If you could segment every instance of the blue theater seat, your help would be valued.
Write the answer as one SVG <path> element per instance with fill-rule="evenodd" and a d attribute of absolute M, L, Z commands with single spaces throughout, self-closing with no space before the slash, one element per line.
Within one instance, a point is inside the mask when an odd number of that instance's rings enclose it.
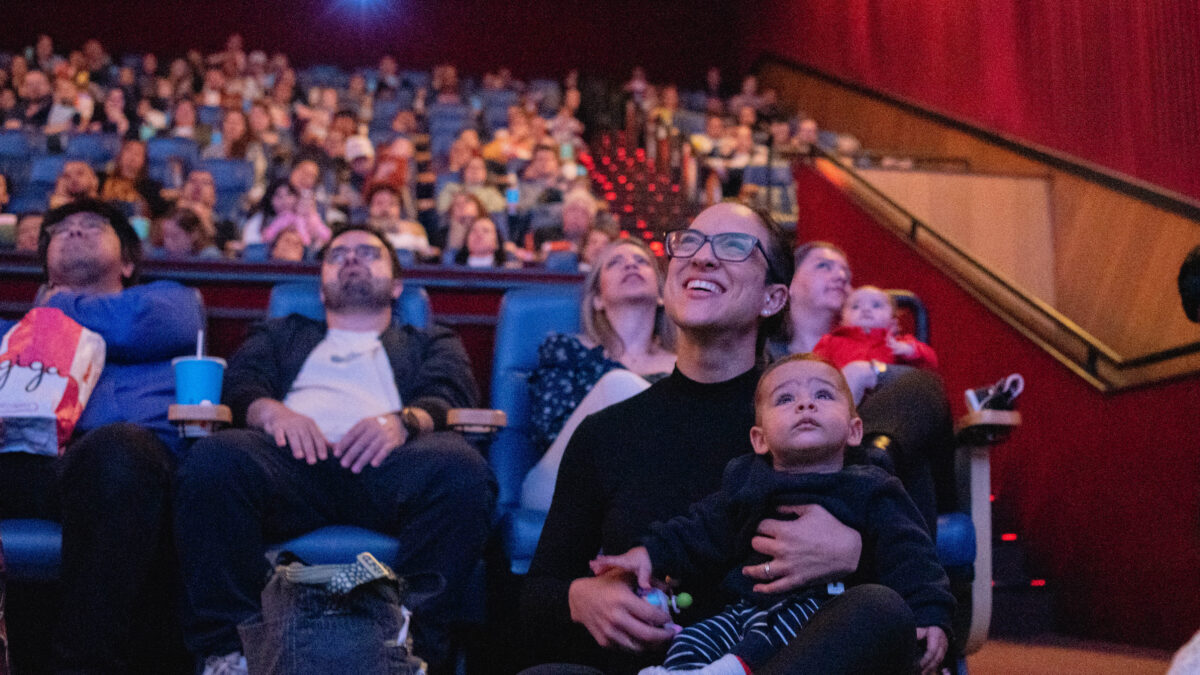
<path fill-rule="evenodd" d="M 60 569 L 61 525 L 55 522 L 39 519 L 9 519 L 0 521 L 0 543 L 4 548 L 8 577 L 15 580 L 38 581 L 51 581 L 57 579 Z"/>
<path fill-rule="evenodd" d="M 71 159 L 79 159 L 85 161 L 95 169 L 100 170 L 108 163 L 115 158 L 120 149 L 121 139 L 119 135 L 114 133 L 84 133 L 71 135 L 66 144 L 66 156 Z"/>
<path fill-rule="evenodd" d="M 489 460 L 499 484 L 497 508 L 503 540 L 513 573 L 523 574 L 528 570 L 546 514 L 542 511 L 523 508 L 520 504 L 521 485 L 526 474 L 539 459 L 530 438 L 528 377 L 537 364 L 537 348 L 550 333 L 575 333 L 579 331 L 579 309 L 582 291 L 577 286 L 557 289 L 541 288 L 519 289 L 507 292 L 501 303 L 496 331 L 491 390 L 492 407 L 505 411 L 509 425 L 500 431 L 490 447 Z"/>
<path fill-rule="evenodd" d="M 208 159 L 200 162 L 196 168 L 212 173 L 217 200 L 214 210 L 223 217 L 232 218 L 238 210 L 242 198 L 254 185 L 254 168 L 252 163 L 246 160 L 232 159 Z"/>
<path fill-rule="evenodd" d="M 325 312 L 318 294 L 319 282 L 316 278 L 307 281 L 279 283 L 273 288 L 269 296 L 267 313 L 269 317 L 282 317 L 294 313 L 318 320 L 324 320 Z M 404 323 L 419 328 L 428 328 L 432 322 L 432 312 L 428 295 L 423 287 L 413 284 L 405 283 L 400 296 L 394 305 L 394 315 Z"/>

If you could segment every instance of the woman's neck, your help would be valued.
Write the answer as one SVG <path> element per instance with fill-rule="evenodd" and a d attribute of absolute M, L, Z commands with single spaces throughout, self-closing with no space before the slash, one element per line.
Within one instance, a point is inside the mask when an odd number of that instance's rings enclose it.
<path fill-rule="evenodd" d="M 619 356 L 618 360 L 649 354 L 655 350 L 654 337 L 656 304 L 631 304 L 629 305 L 617 305 L 606 307 L 605 312 L 610 324 L 622 343 L 623 351 Z"/>
<path fill-rule="evenodd" d="M 710 383 L 727 381 L 750 370 L 755 365 L 757 336 L 755 331 L 729 331 L 702 333 L 681 329 L 676 342 L 676 364 L 682 374 L 697 382 Z"/>
<path fill-rule="evenodd" d="M 788 351 L 792 353 L 810 352 L 815 346 L 822 336 L 831 331 L 836 324 L 836 312 L 794 306 L 790 312 L 791 330 L 792 336 Z"/>

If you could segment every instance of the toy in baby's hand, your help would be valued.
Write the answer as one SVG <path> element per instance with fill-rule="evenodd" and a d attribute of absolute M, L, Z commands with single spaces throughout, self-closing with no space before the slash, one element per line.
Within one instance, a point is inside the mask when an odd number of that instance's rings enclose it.
<path fill-rule="evenodd" d="M 616 568 L 635 575 L 637 582 L 637 593 L 651 604 L 669 612 L 678 613 L 681 609 L 685 609 L 692 604 L 692 597 L 687 592 L 676 595 L 651 586 L 650 579 L 652 568 L 647 550 L 643 547 L 636 547 L 623 554 L 615 556 L 601 555 L 589 563 L 593 573 L 599 575 Z M 663 626 L 669 628 L 676 633 L 683 629 L 671 621 Z"/>
<path fill-rule="evenodd" d="M 638 595 L 642 597 L 650 604 L 664 609 L 673 614 L 677 614 L 682 610 L 691 606 L 693 600 L 690 594 L 685 592 L 676 594 L 656 588 L 646 589 L 638 589 Z M 683 628 L 673 622 L 669 622 L 663 626 L 678 634 Z"/>

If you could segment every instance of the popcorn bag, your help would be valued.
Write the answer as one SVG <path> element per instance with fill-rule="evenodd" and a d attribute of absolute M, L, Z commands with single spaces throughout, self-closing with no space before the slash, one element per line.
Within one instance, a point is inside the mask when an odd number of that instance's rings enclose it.
<path fill-rule="evenodd" d="M 8 331 L 0 342 L 0 417 L 3 421 L 3 430 L 0 434 L 0 452 L 23 452 L 53 456 L 59 454 L 69 439 L 99 378 L 105 362 L 106 345 L 100 335 L 85 328 L 56 308 L 34 308 Z"/>

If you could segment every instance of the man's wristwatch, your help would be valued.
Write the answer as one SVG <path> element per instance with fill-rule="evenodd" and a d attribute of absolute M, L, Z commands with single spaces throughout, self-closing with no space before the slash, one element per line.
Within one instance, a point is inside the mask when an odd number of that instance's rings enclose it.
<path fill-rule="evenodd" d="M 417 436 L 423 431 L 421 426 L 419 417 L 414 408 L 408 407 L 403 407 L 399 413 L 399 417 L 410 438 Z"/>

